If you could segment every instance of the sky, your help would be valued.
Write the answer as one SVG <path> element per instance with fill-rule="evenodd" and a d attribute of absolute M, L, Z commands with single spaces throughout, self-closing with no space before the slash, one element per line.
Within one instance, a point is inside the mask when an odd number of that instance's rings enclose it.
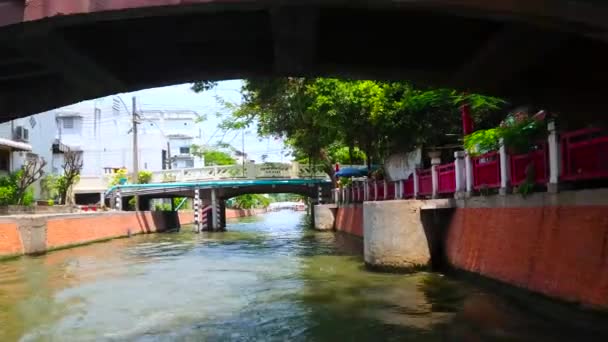
<path fill-rule="evenodd" d="M 226 101 L 240 104 L 242 80 L 221 81 L 213 90 L 202 93 L 195 93 L 190 88 L 192 84 L 185 84 L 156 88 L 121 94 L 119 95 L 126 100 L 133 96 L 137 97 L 138 106 L 143 110 L 165 109 L 163 110 L 178 109 L 193 110 L 207 117 L 206 121 L 201 124 L 204 142 L 213 145 L 219 141 L 230 144 L 239 150 L 243 149 L 241 131 L 233 131 L 225 132 L 216 127 L 229 115 L 217 101 L 218 97 Z M 258 163 L 262 162 L 262 156 L 267 155 L 267 162 L 285 162 L 292 160 L 290 156 L 284 156 L 287 152 L 282 141 L 271 138 L 262 138 L 257 136 L 257 127 L 253 126 L 245 130 L 244 143 L 244 149 L 250 159 L 254 160 Z"/>

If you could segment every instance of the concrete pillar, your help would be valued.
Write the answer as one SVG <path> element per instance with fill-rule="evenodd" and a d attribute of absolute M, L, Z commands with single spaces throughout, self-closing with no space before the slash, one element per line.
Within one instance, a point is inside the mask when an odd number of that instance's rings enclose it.
<path fill-rule="evenodd" d="M 414 187 L 414 191 L 413 198 L 417 198 L 419 193 L 419 180 L 418 176 L 417 169 L 415 169 L 413 175 Z"/>
<path fill-rule="evenodd" d="M 226 230 L 226 201 L 222 199 L 222 200 L 219 201 L 220 205 L 219 206 L 219 218 L 220 224 L 219 224 L 221 232 Z"/>
<path fill-rule="evenodd" d="M 439 188 L 438 175 L 437 166 L 441 164 L 441 159 L 439 158 L 432 158 L 431 163 L 432 164 L 431 169 L 431 173 L 432 179 L 431 177 L 432 183 L 432 198 L 437 198 L 439 193 Z"/>
<path fill-rule="evenodd" d="M 200 192 L 199 188 L 195 188 L 194 191 L 193 209 L 194 211 L 194 224 L 195 228 L 194 228 L 197 233 L 201 232 L 201 228 L 200 211 Z"/>
<path fill-rule="evenodd" d="M 465 156 L 465 175 L 466 195 L 469 196 L 472 194 L 473 190 L 473 166 L 471 158 L 471 156 L 467 153 Z"/>
<path fill-rule="evenodd" d="M 335 216 L 337 209 L 336 205 L 330 204 L 315 205 L 313 210 L 314 214 L 314 229 L 324 231 L 327 230 L 334 230 Z"/>
<path fill-rule="evenodd" d="M 216 189 L 212 187 L 211 192 L 211 217 L 212 215 L 211 226 L 213 231 L 218 230 L 218 212 L 217 208 L 218 208 Z"/>
<path fill-rule="evenodd" d="M 120 188 L 116 190 L 116 195 L 115 202 L 116 210 L 121 211 L 122 211 L 122 201 Z"/>
<path fill-rule="evenodd" d="M 510 170 L 509 172 L 510 166 L 509 159 L 504 141 L 501 138 L 499 152 L 500 165 L 500 169 L 501 185 L 499 190 L 499 194 L 504 195 L 508 194 L 510 191 Z"/>
<path fill-rule="evenodd" d="M 322 192 L 322 188 L 323 187 L 319 186 L 317 187 L 318 201 L 317 203 L 319 204 L 322 204 L 322 196 L 323 198 Z"/>
<path fill-rule="evenodd" d="M 454 160 L 455 176 L 455 183 L 456 187 L 455 192 L 455 198 L 462 198 L 463 194 L 466 190 L 466 178 L 465 176 L 466 172 L 465 159 L 465 155 L 466 155 L 464 151 L 455 151 L 454 154 L 455 162 Z"/>
<path fill-rule="evenodd" d="M 431 255 L 429 244 L 421 218 L 421 211 L 422 201 L 412 200 L 402 200 L 400 201 L 374 202 L 366 202 L 363 207 L 364 251 L 364 259 L 367 266 L 382 270 L 394 270 L 411 271 L 421 266 L 426 266 L 430 263 Z"/>
<path fill-rule="evenodd" d="M 383 180 L 383 185 L 384 189 L 383 194 L 383 200 L 387 200 L 388 196 L 387 198 L 388 190 L 388 188 L 386 180 Z"/>
<path fill-rule="evenodd" d="M 369 199 L 369 190 L 368 181 L 366 178 L 363 184 L 364 186 L 364 192 L 363 190 L 364 196 L 363 201 L 368 201 Z"/>
<path fill-rule="evenodd" d="M 373 183 L 374 194 L 373 201 L 377 201 L 378 199 L 378 189 L 377 182 L 375 179 Z"/>
<path fill-rule="evenodd" d="M 401 199 L 402 197 L 400 193 L 401 185 L 401 181 L 396 181 L 398 182 L 394 182 L 394 199 Z"/>
<path fill-rule="evenodd" d="M 100 194 L 100 205 L 103 206 L 105 205 L 105 194 L 106 193 L 102 192 Z"/>
<path fill-rule="evenodd" d="M 559 149 L 559 141 L 555 123 L 556 122 L 552 121 L 548 123 L 548 129 L 549 133 L 548 138 L 549 166 L 549 182 L 547 186 L 548 193 L 549 192 L 555 193 L 559 191 L 559 187 L 560 165 L 561 163 Z"/>

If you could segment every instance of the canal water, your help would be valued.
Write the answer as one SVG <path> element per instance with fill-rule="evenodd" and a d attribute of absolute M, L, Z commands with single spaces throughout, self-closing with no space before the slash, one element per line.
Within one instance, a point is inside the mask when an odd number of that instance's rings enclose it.
<path fill-rule="evenodd" d="M 404 341 L 551 341 L 592 340 L 593 336 L 535 316 L 523 307 L 464 282 L 432 273 L 405 275 L 371 273 L 362 268 L 361 241 L 341 234 L 313 232 L 307 228 L 307 216 L 298 212 L 280 211 L 231 223 L 226 233 L 193 235 L 187 227 L 178 233 L 139 236 L 54 252 L 38 257 L 27 257 L 0 263 L 0 341 Z"/>

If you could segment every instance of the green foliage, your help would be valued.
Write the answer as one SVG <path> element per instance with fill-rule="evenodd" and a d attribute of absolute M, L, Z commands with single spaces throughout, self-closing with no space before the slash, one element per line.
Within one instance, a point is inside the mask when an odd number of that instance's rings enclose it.
<path fill-rule="evenodd" d="M 24 190 L 22 194 L 20 194 L 19 189 L 19 185 L 20 179 L 23 175 L 22 171 L 18 171 L 11 174 L 7 176 L 0 177 L 0 205 L 24 205 L 29 206 L 33 204 L 34 200 L 34 190 L 30 187 Z"/>
<path fill-rule="evenodd" d="M 184 200 L 184 197 L 176 197 L 172 199 L 173 203 L 173 205 L 176 209 L 178 207 L 180 203 Z M 189 205 L 187 201 L 179 210 L 182 210 L 189 209 Z"/>
<path fill-rule="evenodd" d="M 512 152 L 518 154 L 525 153 L 531 150 L 536 145 L 540 139 L 546 137 L 547 133 L 546 124 L 542 121 L 532 119 L 527 117 L 521 120 L 516 121 L 512 124 L 507 124 L 501 127 L 501 136 L 504 140 L 505 146 Z"/>
<path fill-rule="evenodd" d="M 293 151 L 296 160 L 306 159 L 312 164 L 321 164 L 325 172 L 333 178 L 333 165 L 337 162 L 348 164 L 366 161 L 369 165 L 382 162 L 383 158 L 393 152 L 402 151 L 407 152 L 424 145 L 431 146 L 458 142 L 456 137 L 462 128 L 459 106 L 465 101 L 470 104 L 476 125 L 485 126 L 497 125 L 499 119 L 493 113 L 505 103 L 501 99 L 474 94 L 464 95 L 452 89 L 419 89 L 406 82 L 394 82 L 343 80 L 324 78 L 260 78 L 246 80 L 242 90 L 244 101 L 239 105 L 224 103 L 225 109 L 233 114 L 220 126 L 227 130 L 244 128 L 256 122 L 259 136 L 281 137 Z"/>
<path fill-rule="evenodd" d="M 225 165 L 236 165 L 236 160 L 227 152 L 222 151 L 218 149 L 204 148 L 198 145 L 191 145 L 191 153 L 192 155 L 204 158 L 205 165 L 216 165 L 220 166 Z"/>
<path fill-rule="evenodd" d="M 171 204 L 167 203 L 157 203 L 155 206 L 155 211 L 172 211 Z"/>
<path fill-rule="evenodd" d="M 58 190 L 58 176 L 50 174 L 42 178 L 40 183 L 41 187 L 41 190 L 43 198 L 52 199 L 57 198 L 59 194 Z"/>
<path fill-rule="evenodd" d="M 497 150 L 500 146 L 500 139 L 503 139 L 504 144 L 510 153 L 520 154 L 528 152 L 534 148 L 538 143 L 538 141 L 545 138 L 547 134 L 547 126 L 545 120 L 544 115 L 539 116 L 538 114 L 533 117 L 529 117 L 527 113 L 519 111 L 515 113 L 509 114 L 499 127 L 482 130 L 479 130 L 465 137 L 464 144 L 466 150 L 472 154 L 482 154 L 490 151 Z"/>
<path fill-rule="evenodd" d="M 147 184 L 151 182 L 152 178 L 152 172 L 150 171 L 143 170 L 138 172 L 138 178 L 139 184 Z"/>
<path fill-rule="evenodd" d="M 128 202 L 128 209 L 131 210 L 135 210 L 137 202 L 135 197 L 131 197 Z"/>
<path fill-rule="evenodd" d="M 53 206 L 55 205 L 55 201 L 53 199 L 49 199 L 48 201 L 47 199 L 47 205 L 49 206 Z"/>
<path fill-rule="evenodd" d="M 242 209 L 265 208 L 269 206 L 271 202 L 269 198 L 263 195 L 257 194 L 246 194 L 235 197 L 234 202 L 234 206 L 237 208 Z"/>
<path fill-rule="evenodd" d="M 477 131 L 464 137 L 464 146 L 467 151 L 472 155 L 483 154 L 492 151 L 496 150 L 500 147 L 499 140 L 501 136 L 501 128 L 490 128 L 492 129 L 480 130 Z"/>
<path fill-rule="evenodd" d="M 364 164 L 367 158 L 365 153 L 357 147 L 352 148 L 345 146 L 338 145 L 334 144 L 328 149 L 328 153 L 330 158 L 332 162 L 337 163 L 349 165 L 359 165 Z"/>
<path fill-rule="evenodd" d="M 33 188 L 30 187 L 25 191 L 23 195 L 23 199 L 21 201 L 21 205 L 29 206 L 33 205 L 34 201 L 34 192 Z"/>
<path fill-rule="evenodd" d="M 124 182 L 129 182 L 130 180 L 127 169 L 123 168 L 121 168 L 114 173 L 110 181 L 110 186 L 115 186 L 120 184 Z"/>

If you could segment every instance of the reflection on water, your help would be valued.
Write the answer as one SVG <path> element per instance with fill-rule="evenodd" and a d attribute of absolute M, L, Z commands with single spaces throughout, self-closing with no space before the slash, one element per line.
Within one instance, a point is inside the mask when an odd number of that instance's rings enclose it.
<path fill-rule="evenodd" d="M 261 217 L 244 219 L 228 226 L 229 232 L 197 235 L 186 229 L 179 233 L 139 236 L 0 263 L 0 341 L 133 341 L 190 341 L 211 340 L 251 341 L 266 340 L 292 341 L 407 340 L 436 341 L 523 341 L 591 339 L 595 336 L 560 326 L 529 314 L 500 297 L 438 274 L 422 273 L 403 275 L 373 273 L 363 270 L 360 254 L 361 241 L 341 234 L 313 232 L 304 228 L 306 217 L 299 212 L 272 212 Z"/>

